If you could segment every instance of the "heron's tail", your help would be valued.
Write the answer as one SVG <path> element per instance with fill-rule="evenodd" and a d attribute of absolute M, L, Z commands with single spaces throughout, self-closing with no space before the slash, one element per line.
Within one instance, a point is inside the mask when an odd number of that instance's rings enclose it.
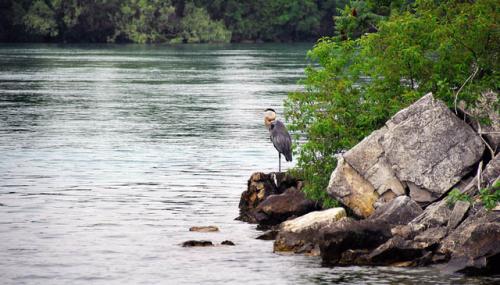
<path fill-rule="evenodd" d="M 286 153 L 284 153 L 284 155 L 286 159 L 286 161 L 291 162 L 292 160 L 292 153 L 290 152 Z"/>

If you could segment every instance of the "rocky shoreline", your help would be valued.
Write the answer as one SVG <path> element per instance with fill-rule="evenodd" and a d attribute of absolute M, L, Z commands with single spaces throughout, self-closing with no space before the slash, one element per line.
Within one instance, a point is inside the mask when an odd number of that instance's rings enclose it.
<path fill-rule="evenodd" d="M 333 171 L 327 191 L 329 195 L 339 200 L 353 217 L 348 217 L 344 208 L 323 209 L 315 202 L 307 199 L 301 190 L 304 183 L 284 173 L 253 173 L 249 179 L 247 190 L 241 194 L 239 220 L 258 224 L 258 228 L 267 230 L 260 239 L 275 239 L 273 251 L 320 256 L 323 264 L 333 266 L 358 265 L 435 266 L 444 271 L 471 274 L 500 274 L 500 207 L 486 209 L 479 190 L 497 191 L 500 179 L 499 136 L 480 136 L 477 131 L 452 112 L 441 102 L 428 94 L 409 107 L 399 112 L 388 121 L 384 127 L 374 132 L 350 150 L 339 156 L 337 168 Z M 448 196 L 451 190 L 458 191 L 463 199 L 452 200 Z M 492 121 L 498 125 L 498 117 Z"/>

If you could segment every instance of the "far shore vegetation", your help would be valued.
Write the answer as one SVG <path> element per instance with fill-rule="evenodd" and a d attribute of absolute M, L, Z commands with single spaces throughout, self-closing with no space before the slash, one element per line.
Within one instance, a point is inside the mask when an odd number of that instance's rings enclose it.
<path fill-rule="evenodd" d="M 47 42 L 84 43 L 217 43 L 240 42 L 271 42 L 314 41 L 320 37 L 332 35 L 334 23 L 332 19 L 349 1 L 343 0 L 259 0 L 252 1 L 240 0 L 59 0 L 0 0 L 0 42 Z"/>

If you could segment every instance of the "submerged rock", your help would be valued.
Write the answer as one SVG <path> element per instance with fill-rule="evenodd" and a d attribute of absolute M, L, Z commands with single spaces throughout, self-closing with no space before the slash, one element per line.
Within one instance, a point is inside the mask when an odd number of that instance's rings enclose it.
<path fill-rule="evenodd" d="M 235 246 L 234 242 L 233 242 L 229 240 L 224 240 L 226 241 L 221 242 L 221 245 Z"/>
<path fill-rule="evenodd" d="M 189 231 L 198 232 L 218 232 L 219 230 L 219 228 L 215 226 L 194 226 L 190 228 Z"/>
<path fill-rule="evenodd" d="M 211 241 L 205 240 L 189 240 L 182 243 L 182 247 L 204 247 L 213 246 L 213 244 Z"/>

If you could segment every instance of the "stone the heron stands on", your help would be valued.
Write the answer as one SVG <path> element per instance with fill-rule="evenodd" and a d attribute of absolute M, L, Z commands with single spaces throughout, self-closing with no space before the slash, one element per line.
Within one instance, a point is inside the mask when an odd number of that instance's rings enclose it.
<path fill-rule="evenodd" d="M 268 129 L 270 134 L 270 138 L 274 146 L 279 154 L 279 172 L 281 172 L 281 154 L 285 155 L 286 161 L 292 161 L 291 138 L 283 122 L 276 120 L 276 114 L 275 110 L 269 108 L 265 110 L 264 118 L 265 124 Z"/>

